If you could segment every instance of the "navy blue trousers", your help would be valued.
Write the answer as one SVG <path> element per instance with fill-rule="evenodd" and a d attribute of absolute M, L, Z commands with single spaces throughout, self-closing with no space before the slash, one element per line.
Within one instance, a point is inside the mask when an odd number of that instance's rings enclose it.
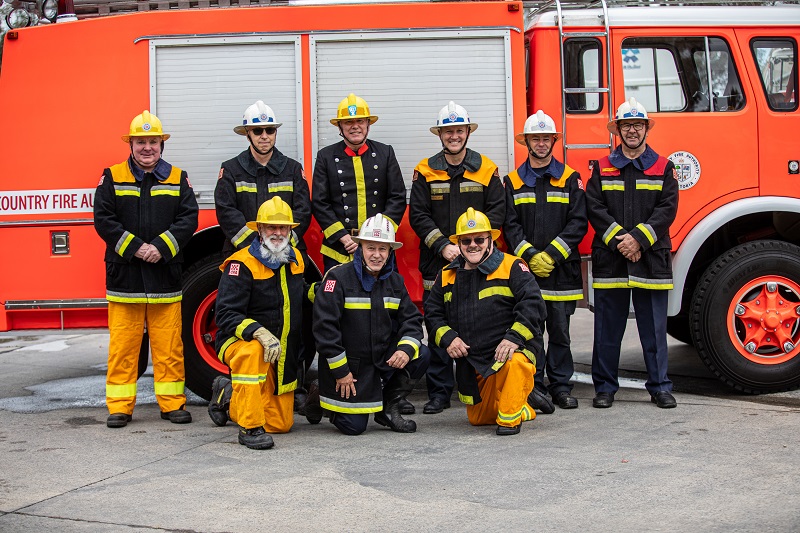
<path fill-rule="evenodd" d="M 595 289 L 594 336 L 592 363 L 592 376 L 596 393 L 604 392 L 613 394 L 619 389 L 618 376 L 621 343 L 626 327 L 632 293 L 636 321 L 648 376 L 646 388 L 652 395 L 660 391 L 672 391 L 672 384 L 667 375 L 668 352 L 666 327 L 668 296 L 668 291 L 633 288 L 631 289 Z"/>
<path fill-rule="evenodd" d="M 447 402 L 449 402 L 455 386 L 455 381 L 453 368 L 454 364 L 454 360 L 448 355 L 445 349 L 436 346 L 432 336 L 432 332 L 428 331 L 428 340 L 431 357 L 426 376 L 426 384 L 429 401 L 437 397 Z M 423 304 L 429 295 L 431 290 L 425 290 L 423 293 Z"/>
<path fill-rule="evenodd" d="M 331 421 L 344 435 L 360 435 L 366 430 L 369 420 L 369 414 L 358 414 L 332 413 Z M 430 358 L 430 351 L 428 347 L 423 344 L 420 347 L 418 358 L 409 362 L 404 368 L 408 373 L 413 383 L 419 380 L 426 372 Z M 397 370 L 392 369 L 387 371 L 381 372 L 381 379 L 384 387 Z"/>
<path fill-rule="evenodd" d="M 574 365 L 570 345 L 570 317 L 574 314 L 576 307 L 576 301 L 545 301 L 547 313 L 545 325 L 548 336 L 548 342 L 544 357 L 537 357 L 534 379 L 534 387 L 544 394 L 548 389 L 552 397 L 561 392 L 571 392 L 573 386 L 570 382 L 574 371 Z M 545 387 L 544 381 L 545 371 L 548 379 L 549 385 Z"/>

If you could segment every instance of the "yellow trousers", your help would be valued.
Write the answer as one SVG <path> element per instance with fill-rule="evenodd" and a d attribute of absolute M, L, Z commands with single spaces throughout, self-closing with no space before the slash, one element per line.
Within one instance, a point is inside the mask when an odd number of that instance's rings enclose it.
<path fill-rule="evenodd" d="M 225 352 L 224 361 L 231 370 L 231 378 L 233 391 L 230 406 L 230 418 L 245 429 L 263 427 L 267 433 L 287 433 L 293 424 L 294 391 L 278 395 L 274 395 L 276 365 L 264 362 L 262 345 L 257 341 L 248 341 L 239 340 L 230 345 Z"/>
<path fill-rule="evenodd" d="M 486 425 L 495 423 L 501 426 L 512 427 L 519 425 L 523 421 L 532 420 L 536 415 L 534 410 L 527 405 L 527 398 L 533 389 L 535 366 L 523 353 L 515 352 L 498 372 L 486 378 L 478 374 L 479 393 L 482 400 L 478 405 L 467 405 L 467 413 L 469 421 L 472 425 Z"/>
<path fill-rule="evenodd" d="M 135 405 L 137 388 L 138 361 L 145 324 L 148 332 L 152 357 L 155 393 L 161 412 L 169 412 L 183 408 L 186 402 L 184 393 L 185 379 L 182 338 L 181 307 L 180 302 L 160 304 L 108 302 L 108 318 L 110 337 L 106 391 L 106 401 L 109 413 L 132 414 Z"/>

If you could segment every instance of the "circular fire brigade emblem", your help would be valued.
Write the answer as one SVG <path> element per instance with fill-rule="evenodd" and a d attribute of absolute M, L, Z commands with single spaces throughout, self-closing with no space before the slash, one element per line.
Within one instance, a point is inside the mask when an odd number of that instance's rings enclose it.
<path fill-rule="evenodd" d="M 152 127 L 150 123 L 143 123 L 142 128 L 142 130 L 146 132 L 151 130 L 151 126 Z"/>
<path fill-rule="evenodd" d="M 476 227 L 476 221 L 472 219 L 469 219 L 466 224 L 468 228 L 472 228 Z"/>
<path fill-rule="evenodd" d="M 538 124 L 538 126 L 540 129 L 544 129 L 545 127 L 545 123 L 542 121 L 541 120 Z"/>
<path fill-rule="evenodd" d="M 267 120 L 267 115 L 262 113 L 260 116 L 260 120 L 266 122 Z"/>
<path fill-rule="evenodd" d="M 631 116 L 638 116 L 638 109 L 634 107 L 635 108 L 632 108 L 630 112 Z"/>
<path fill-rule="evenodd" d="M 701 174 L 701 167 L 697 158 L 691 153 L 684 151 L 678 151 L 671 154 L 669 158 L 675 166 L 676 179 L 678 180 L 680 190 L 685 190 L 691 188 L 698 182 Z"/>
<path fill-rule="evenodd" d="M 449 117 L 448 117 L 451 122 L 455 122 L 457 119 L 458 118 L 457 114 L 453 113 L 450 113 Z"/>

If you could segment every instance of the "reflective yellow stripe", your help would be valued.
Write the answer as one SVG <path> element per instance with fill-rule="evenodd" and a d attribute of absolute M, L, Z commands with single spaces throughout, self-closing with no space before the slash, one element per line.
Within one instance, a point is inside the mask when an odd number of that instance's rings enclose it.
<path fill-rule="evenodd" d="M 130 232 L 122 244 L 119 248 L 119 252 L 118 252 L 120 256 L 124 256 L 124 253 L 130 243 L 134 238 L 134 235 Z"/>
<path fill-rule="evenodd" d="M 636 228 L 640 230 L 645 236 L 648 240 L 651 246 L 655 243 L 655 238 L 645 226 L 644 224 L 640 223 L 641 224 L 637 224 Z"/>
<path fill-rule="evenodd" d="M 331 360 L 328 361 L 329 367 L 331 369 L 335 369 L 347 364 L 347 358 L 344 353 Z"/>
<path fill-rule="evenodd" d="M 326 239 L 329 238 L 337 232 L 345 229 L 343 223 L 338 221 L 323 230 L 323 234 Z"/>
<path fill-rule="evenodd" d="M 309 286 L 307 293 L 307 297 L 309 301 L 313 304 L 315 300 L 317 281 Z"/>
<path fill-rule="evenodd" d="M 533 339 L 533 333 L 524 325 L 518 322 L 514 322 L 510 329 L 520 335 L 526 341 Z"/>
<path fill-rule="evenodd" d="M 522 354 L 526 356 L 530 362 L 534 364 L 534 369 L 535 371 L 536 360 L 536 356 L 530 350 L 523 348 L 524 349 L 520 350 Z"/>
<path fill-rule="evenodd" d="M 596 289 L 601 289 L 624 288 L 629 288 L 628 281 L 624 282 L 593 282 L 592 287 Z"/>
<path fill-rule="evenodd" d="M 492 296 L 501 296 L 514 297 L 514 296 L 510 288 L 505 286 L 498 286 L 494 287 L 490 287 L 479 291 L 478 295 L 478 299 L 486 298 Z"/>
<path fill-rule="evenodd" d="M 245 319 L 236 327 L 235 333 L 238 338 L 243 339 L 244 330 L 252 324 L 256 323 L 256 321 L 252 319 Z"/>
<path fill-rule="evenodd" d="M 274 186 L 270 185 L 268 189 L 270 193 L 279 192 L 293 192 L 293 187 L 289 185 L 290 186 Z"/>
<path fill-rule="evenodd" d="M 444 296 L 443 301 L 446 303 L 451 302 L 452 298 L 452 293 L 453 292 L 449 291 L 445 293 L 444 292 Z"/>
<path fill-rule="evenodd" d="M 569 198 L 567 197 L 562 197 L 548 196 L 547 198 L 547 202 L 550 203 L 563 203 L 568 204 L 569 202 Z"/>
<path fill-rule="evenodd" d="M 250 236 L 254 231 L 249 229 L 241 235 L 238 239 L 234 241 L 233 245 L 238 247 L 239 243 L 240 244 Z"/>
<path fill-rule="evenodd" d="M 255 185 L 251 186 L 242 184 L 243 185 L 237 185 L 236 188 L 236 192 L 239 193 L 245 192 L 250 193 L 257 193 L 257 189 Z"/>
<path fill-rule="evenodd" d="M 523 406 L 522 411 L 522 421 L 526 421 L 531 420 L 534 418 L 533 411 L 527 404 Z"/>
<path fill-rule="evenodd" d="M 662 283 L 644 282 L 640 282 L 631 280 L 628 284 L 629 287 L 634 287 L 639 288 L 659 290 L 670 290 L 674 288 L 673 283 L 669 282 Z"/>
<path fill-rule="evenodd" d="M 533 248 L 533 246 L 529 243 L 525 241 L 522 242 L 515 251 L 515 255 L 516 255 L 521 258 L 526 250 Z"/>
<path fill-rule="evenodd" d="M 620 191 L 624 191 L 624 185 L 616 184 L 602 184 L 601 189 L 601 190 L 605 191 L 607 190 Z"/>
<path fill-rule="evenodd" d="M 617 224 L 616 223 L 616 227 L 612 230 L 610 230 L 604 239 L 604 242 L 607 246 L 611 240 L 622 228 L 623 227 Z"/>
<path fill-rule="evenodd" d="M 140 195 L 140 191 L 138 190 L 123 190 L 115 189 L 115 195 L 118 196 L 132 196 L 139 197 Z"/>
<path fill-rule="evenodd" d="M 158 237 L 165 242 L 170 250 L 172 257 L 176 257 L 177 251 L 172 241 L 162 233 Z"/>
<path fill-rule="evenodd" d="M 581 300 L 583 297 L 582 291 L 578 294 L 546 294 L 542 293 L 543 300 L 548 301 L 566 301 Z"/>
<path fill-rule="evenodd" d="M 392 301 L 388 301 L 384 298 L 384 305 L 385 309 L 391 309 L 398 310 L 399 308 L 399 302 Z"/>
<path fill-rule="evenodd" d="M 136 296 L 126 297 L 118 294 L 112 295 L 107 293 L 106 298 L 108 302 L 125 303 L 149 303 L 153 304 L 160 303 L 160 304 L 167 303 L 174 303 L 182 300 L 182 295 L 171 296 L 167 297 L 158 297 Z"/>
<path fill-rule="evenodd" d="M 444 334 L 452 330 L 449 326 L 442 326 L 436 331 L 435 336 L 435 342 L 437 346 L 440 345 L 441 340 Z"/>
<path fill-rule="evenodd" d="M 400 340 L 398 343 L 398 348 L 402 345 L 407 345 L 412 346 L 414 352 L 413 356 L 410 357 L 410 360 L 414 360 L 418 358 L 419 356 L 419 345 L 409 340 Z"/>
<path fill-rule="evenodd" d="M 277 379 L 278 389 L 277 394 L 279 395 L 296 389 L 298 385 L 297 379 L 289 383 L 283 384 L 285 372 L 285 366 L 288 355 L 287 352 L 287 341 L 290 327 L 291 313 L 291 302 L 289 296 L 286 270 L 287 272 L 287 267 L 280 268 L 280 282 L 283 299 L 283 325 L 280 339 L 281 351 L 281 356 L 277 363 Z"/>
<path fill-rule="evenodd" d="M 323 244 L 321 246 L 320 253 L 323 255 L 335 260 L 340 263 L 347 263 L 352 261 L 352 256 L 342 254 Z"/>
<path fill-rule="evenodd" d="M 383 410 L 383 405 L 367 404 L 354 404 L 357 405 L 365 405 L 362 407 L 355 406 L 351 407 L 342 405 L 341 403 L 337 404 L 330 403 L 322 399 L 319 402 L 322 408 L 339 413 L 350 414 L 365 414 L 379 412 Z"/>
<path fill-rule="evenodd" d="M 345 309 L 356 309 L 367 310 L 371 309 L 371 302 L 351 302 L 345 301 L 344 306 Z"/>
<path fill-rule="evenodd" d="M 357 203 L 358 227 L 361 227 L 367 218 L 366 195 L 366 191 L 362 161 L 360 156 L 356 156 L 352 158 L 353 162 L 357 192 Z"/>
<path fill-rule="evenodd" d="M 266 374 L 235 374 L 231 373 L 231 380 L 233 384 L 252 385 L 258 385 L 261 383 L 266 382 Z"/>
<path fill-rule="evenodd" d="M 179 196 L 181 191 L 177 190 L 169 190 L 161 189 L 159 190 L 151 190 L 150 195 L 153 196 L 169 195 L 170 196 Z"/>
<path fill-rule="evenodd" d="M 109 398 L 125 398 L 136 397 L 137 393 L 137 386 L 136 382 L 131 384 L 116 385 L 110 384 L 106 384 L 106 396 Z"/>
<path fill-rule="evenodd" d="M 498 422 L 501 421 L 514 426 L 518 425 L 522 418 L 522 408 L 518 412 L 510 414 L 506 414 L 499 411 L 497 417 Z"/>
<path fill-rule="evenodd" d="M 562 255 L 565 259 L 569 257 L 569 253 L 560 243 L 555 240 L 554 239 L 551 243 Z"/>
<path fill-rule="evenodd" d="M 185 381 L 180 381 L 178 382 L 154 382 L 154 390 L 156 395 L 183 395 L 185 391 Z"/>
<path fill-rule="evenodd" d="M 219 351 L 217 356 L 221 363 L 225 363 L 224 359 L 224 355 L 228 347 L 239 340 L 241 340 L 236 337 L 231 337 L 225 341 L 221 347 Z"/>
<path fill-rule="evenodd" d="M 515 195 L 514 199 L 514 203 L 515 205 L 526 204 L 535 204 L 536 200 L 535 196 L 529 197 L 516 197 Z"/>
<path fill-rule="evenodd" d="M 472 396 L 463 395 L 463 394 L 459 392 L 458 394 L 459 396 L 459 400 L 463 403 L 467 405 L 474 405 L 474 400 Z"/>
<path fill-rule="evenodd" d="M 491 368 L 493 369 L 491 370 L 497 371 L 503 366 L 504 362 L 499 361 L 495 361 Z"/>

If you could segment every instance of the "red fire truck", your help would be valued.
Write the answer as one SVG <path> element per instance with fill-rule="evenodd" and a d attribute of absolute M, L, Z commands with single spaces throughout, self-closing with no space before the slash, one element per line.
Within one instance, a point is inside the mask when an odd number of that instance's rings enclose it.
<path fill-rule="evenodd" d="M 516 167 L 527 155 L 512 141 L 528 114 L 540 108 L 562 121 L 563 140 L 555 153 L 588 177 L 590 165 L 615 146 L 604 126 L 619 103 L 634 95 L 658 122 L 649 143 L 676 163 L 681 188 L 678 218 L 671 228 L 675 289 L 670 296 L 670 334 L 694 345 L 709 369 L 734 388 L 753 393 L 800 388 L 800 154 L 797 65 L 800 7 L 796 2 L 747 2 L 758 6 L 730 6 L 733 2 L 692 2 L 693 6 L 674 6 L 675 2 L 565 1 L 359 2 L 331 4 L 328 0 L 290 0 L 288 5 L 232 6 L 230 0 L 168 3 L 142 1 L 76 5 L 79 21 L 10 30 L 5 38 L 0 85 L 4 133 L 0 148 L 0 247 L 0 330 L 105 327 L 103 245 L 92 227 L 92 193 L 103 168 L 126 158 L 128 147 L 118 140 L 132 116 L 147 108 L 158 115 L 171 135 L 164 157 L 188 171 L 201 207 L 199 230 L 185 251 L 184 326 L 187 386 L 207 398 L 213 376 L 226 371 L 214 355 L 214 303 L 223 238 L 214 215 L 213 191 L 220 163 L 243 149 L 242 138 L 231 133 L 246 106 L 259 99 L 268 102 L 283 123 L 276 145 L 304 165 L 309 177 L 317 150 L 337 140 L 337 130 L 328 124 L 339 100 L 352 91 L 364 97 L 381 120 L 370 131 L 373 138 L 393 145 L 408 182 L 415 162 L 440 150 L 437 139 L 427 132 L 441 106 L 451 99 L 466 107 L 480 126 L 470 145 L 493 159 L 504 173 Z M 413 295 L 421 295 L 417 240 L 404 220 L 399 265 Z M 312 258 L 319 261 L 320 231 L 314 225 L 307 235 Z M 587 268 L 587 300 L 593 302 Z M 581 251 L 588 254 L 588 236 Z"/>

